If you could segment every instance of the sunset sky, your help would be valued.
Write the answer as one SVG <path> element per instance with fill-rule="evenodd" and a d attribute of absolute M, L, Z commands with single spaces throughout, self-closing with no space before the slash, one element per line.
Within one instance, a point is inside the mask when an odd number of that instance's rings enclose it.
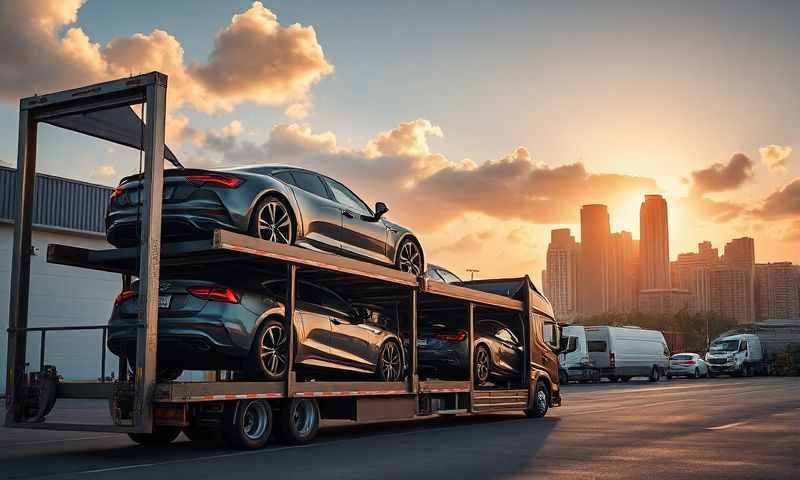
<path fill-rule="evenodd" d="M 158 69 L 169 75 L 168 143 L 186 165 L 205 167 L 273 162 L 297 164 L 321 171 L 346 182 L 369 202 L 387 201 L 391 218 L 418 231 L 429 259 L 465 277 L 465 268 L 479 268 L 481 277 L 529 273 L 538 280 L 551 229 L 568 225 L 579 238 L 577 223 L 581 203 L 608 203 L 613 230 L 631 230 L 638 239 L 638 209 L 645 193 L 663 193 L 669 204 L 671 258 L 709 239 L 719 248 L 732 237 L 754 236 L 758 262 L 800 259 L 800 2 L 636 2 L 503 2 L 453 2 L 191 1 L 43 0 L 39 2 L 0 1 L 0 163 L 15 165 L 18 98 Z M 44 126 L 39 138 L 39 171 L 111 185 L 138 168 L 138 152 Z"/>

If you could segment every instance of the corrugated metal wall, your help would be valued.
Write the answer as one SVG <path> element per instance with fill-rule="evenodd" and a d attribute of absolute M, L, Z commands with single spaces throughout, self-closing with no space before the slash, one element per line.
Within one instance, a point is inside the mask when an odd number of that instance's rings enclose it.
<path fill-rule="evenodd" d="M 34 224 L 90 232 L 105 233 L 104 219 L 111 188 L 48 175 L 37 175 L 36 181 L 33 220 Z M 17 198 L 17 173 L 15 169 L 0 167 L 0 219 L 14 220 L 18 211 Z"/>

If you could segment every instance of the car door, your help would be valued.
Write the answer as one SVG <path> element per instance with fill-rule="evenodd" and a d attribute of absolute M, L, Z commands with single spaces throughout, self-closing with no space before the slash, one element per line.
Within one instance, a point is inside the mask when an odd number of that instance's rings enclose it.
<path fill-rule="evenodd" d="M 313 247 L 336 253 L 341 253 L 342 214 L 340 205 L 333 201 L 321 176 L 312 172 L 296 169 L 289 169 L 275 172 L 271 175 L 283 181 L 291 186 L 301 211 L 300 216 L 304 226 L 303 230 L 304 236 L 296 242 L 301 245 L 305 243 Z"/>
<path fill-rule="evenodd" d="M 318 299 L 313 286 L 304 282 L 297 282 L 296 315 L 295 323 L 298 340 L 295 362 L 300 364 L 326 366 L 331 362 L 331 341 L 329 313 L 318 305 Z"/>
<path fill-rule="evenodd" d="M 495 332 L 494 337 L 499 344 L 498 353 L 500 360 L 500 365 L 506 372 L 513 373 L 518 373 L 520 368 L 522 351 L 521 346 L 515 335 L 507 327 L 501 327 Z"/>
<path fill-rule="evenodd" d="M 387 254 L 387 246 L 388 230 L 383 221 L 374 219 L 374 213 L 362 200 L 344 185 L 330 178 L 324 177 L 333 198 L 340 207 L 342 231 L 341 238 L 341 247 L 344 252 L 354 256 L 365 257 L 383 263 L 392 263 Z"/>
<path fill-rule="evenodd" d="M 331 291 L 324 289 L 320 289 L 320 297 L 329 317 L 331 336 L 330 344 L 332 361 L 343 366 L 370 371 L 374 369 L 374 353 L 377 349 L 378 335 L 382 330 L 378 328 L 364 324 L 357 316 L 353 308 L 343 299 Z"/>

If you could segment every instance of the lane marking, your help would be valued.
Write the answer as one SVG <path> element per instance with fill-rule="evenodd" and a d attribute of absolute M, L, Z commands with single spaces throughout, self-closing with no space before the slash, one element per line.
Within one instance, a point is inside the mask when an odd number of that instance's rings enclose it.
<path fill-rule="evenodd" d="M 731 387 L 746 384 L 749 382 L 735 382 L 737 383 L 714 384 L 709 385 L 707 384 L 702 384 L 682 386 L 659 387 L 643 388 L 625 388 L 606 391 L 599 391 L 597 390 L 584 393 L 603 394 L 630 394 L 634 393 L 658 391 L 704 388 L 714 388 Z M 566 394 L 570 393 L 569 388 L 563 392 Z"/>
<path fill-rule="evenodd" d="M 748 421 L 740 421 L 742 422 L 737 422 L 719 426 L 712 427 L 708 427 L 705 429 L 710 430 L 723 430 L 749 423 Z"/>
<path fill-rule="evenodd" d="M 23 442 L 11 443 L 0 443 L 0 447 L 11 447 L 31 445 L 68 442 L 93 440 L 109 438 L 121 438 L 121 435 L 101 435 L 99 436 L 92 436 L 86 437 L 70 438 L 55 440 L 44 440 Z"/>

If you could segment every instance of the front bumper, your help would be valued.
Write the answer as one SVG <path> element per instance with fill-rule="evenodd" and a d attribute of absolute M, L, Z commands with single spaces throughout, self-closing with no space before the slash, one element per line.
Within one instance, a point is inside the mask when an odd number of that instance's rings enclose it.
<path fill-rule="evenodd" d="M 574 380 L 578 381 L 599 379 L 599 373 L 596 368 L 581 366 L 571 366 L 566 369 L 567 374 L 570 381 Z"/>

